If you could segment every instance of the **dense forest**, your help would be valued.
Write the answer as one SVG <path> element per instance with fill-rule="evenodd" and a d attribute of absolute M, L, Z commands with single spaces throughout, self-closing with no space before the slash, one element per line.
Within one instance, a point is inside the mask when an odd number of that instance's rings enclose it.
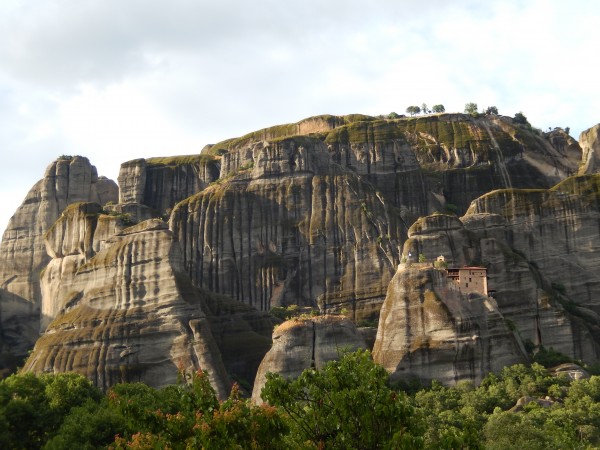
<path fill-rule="evenodd" d="M 495 449 L 536 449 L 597 448 L 600 444 L 600 375 L 573 381 L 567 376 L 557 376 L 539 363 L 506 367 L 501 373 L 488 375 L 478 387 L 468 383 L 460 383 L 455 387 L 445 387 L 436 383 L 426 387 L 408 383 L 391 387 L 387 372 L 373 362 L 368 351 L 343 354 L 339 361 L 332 361 L 321 370 L 307 369 L 294 381 L 271 373 L 262 394 L 263 404 L 257 405 L 244 398 L 238 386 L 234 386 L 227 401 L 219 402 L 205 372 L 181 373 L 180 383 L 157 390 L 140 383 L 115 385 L 104 394 L 83 377 L 75 374 L 15 374 L 0 382 L 0 447 L 8 449 L 74 449 L 109 448 L 116 449 L 201 448 L 214 449 L 237 448 L 302 448 Z M 546 353 L 548 363 L 557 359 Z"/>

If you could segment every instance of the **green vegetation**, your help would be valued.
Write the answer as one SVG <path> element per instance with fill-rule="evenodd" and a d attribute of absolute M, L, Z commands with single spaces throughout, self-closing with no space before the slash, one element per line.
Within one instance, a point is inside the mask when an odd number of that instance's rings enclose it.
<path fill-rule="evenodd" d="M 478 114 L 478 106 L 476 103 L 470 102 L 465 104 L 464 113 L 467 114 L 474 116 L 477 116 Z"/>
<path fill-rule="evenodd" d="M 421 108 L 418 106 L 410 106 L 406 108 L 406 112 L 412 116 L 416 115 L 414 114 L 418 114 L 421 112 Z"/>
<path fill-rule="evenodd" d="M 157 390 L 140 383 L 115 385 L 104 395 L 82 376 L 73 374 L 13 375 L 0 382 L 0 448 L 46 449 L 99 448 L 126 449 L 183 448 L 263 448 L 286 449 L 306 448 L 433 449 L 533 449 L 596 448 L 600 445 L 600 377 L 571 381 L 567 376 L 554 376 L 539 363 L 506 367 L 500 373 L 487 375 L 478 387 L 463 381 L 455 387 L 445 387 L 436 382 L 427 388 L 411 382 L 390 386 L 387 371 L 372 362 L 369 352 L 359 351 L 344 355 L 320 369 L 307 369 L 294 381 L 269 373 L 262 397 L 267 403 L 259 407 L 240 397 L 239 390 L 235 385 L 227 401 L 219 402 L 205 372 L 181 373 L 180 384 Z M 558 352 L 544 350 L 543 358 L 549 365 L 561 360 Z M 530 399 L 513 408 L 524 396 Z"/>
<path fill-rule="evenodd" d="M 439 104 L 432 106 L 432 112 L 435 113 L 443 113 L 445 112 L 445 108 L 444 105 L 440 104 Z"/>
<path fill-rule="evenodd" d="M 159 157 L 147 158 L 146 162 L 148 166 L 168 166 L 175 167 L 183 165 L 199 163 L 202 160 L 207 161 L 207 158 L 215 159 L 210 155 L 204 155 L 196 154 L 194 155 L 183 155 L 179 156 Z"/>
<path fill-rule="evenodd" d="M 529 124 L 527 117 L 521 112 L 519 112 L 515 114 L 513 120 L 514 123 L 523 124 Z"/>

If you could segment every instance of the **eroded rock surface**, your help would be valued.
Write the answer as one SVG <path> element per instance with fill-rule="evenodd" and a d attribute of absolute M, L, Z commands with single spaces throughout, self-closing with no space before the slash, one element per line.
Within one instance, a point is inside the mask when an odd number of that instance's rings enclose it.
<path fill-rule="evenodd" d="M 273 142 L 258 143 L 251 148 L 253 164 L 177 205 L 171 217 L 170 226 L 184 250 L 185 264 L 191 279 L 197 286 L 227 295 L 261 310 L 268 310 L 274 306 L 294 304 L 317 306 L 324 310 L 345 307 L 359 315 L 376 314 L 398 259 L 398 244 L 394 237 L 400 234 L 398 221 L 390 213 L 385 203 L 371 186 L 362 182 L 355 174 L 333 163 L 325 145 L 316 138 L 291 138 Z"/>
<path fill-rule="evenodd" d="M 442 254 L 451 266 L 459 267 L 466 264 L 485 265 L 488 270 L 488 286 L 496 292 L 494 296 L 501 312 L 518 330 L 524 341 L 554 349 L 574 358 L 590 362 L 597 360 L 599 354 L 598 343 L 599 329 L 600 273 L 600 191 L 598 174 L 570 178 L 548 190 L 498 190 L 476 199 L 465 216 L 460 218 L 444 215 L 436 215 L 422 218 L 411 227 L 404 251 L 405 258 L 411 253 L 413 262 L 420 253 L 429 261 Z"/>
<path fill-rule="evenodd" d="M 446 276 L 446 271 L 434 269 L 430 264 L 410 264 L 401 264 L 388 289 L 388 293 L 382 308 L 373 354 L 374 361 L 388 370 L 391 380 L 403 380 L 418 379 L 425 382 L 435 380 L 450 385 L 466 380 L 478 383 L 487 373 L 500 370 L 505 366 L 526 361 L 526 356 L 514 333 L 509 329 L 493 298 L 475 294 L 462 294 Z"/>
<path fill-rule="evenodd" d="M 252 396 L 253 401 L 261 403 L 260 395 L 266 382 L 266 374 L 270 372 L 279 374 L 286 378 L 292 379 L 298 377 L 305 369 L 312 368 L 321 369 L 328 361 L 337 360 L 345 352 L 367 348 L 364 340 L 353 323 L 345 317 L 339 316 L 327 315 L 310 318 L 291 319 L 276 327 L 273 333 L 273 345 L 262 361 L 257 373 Z"/>
<path fill-rule="evenodd" d="M 580 136 L 579 141 L 583 154 L 581 166 L 579 170 L 579 174 L 591 174 L 600 172 L 600 124 L 598 124 L 593 127 L 582 132 Z"/>
<path fill-rule="evenodd" d="M 219 163 L 212 155 L 196 155 L 140 159 L 129 161 L 122 164 L 118 178 L 120 191 L 119 196 L 119 204 L 126 205 L 141 205 L 149 209 L 149 212 L 136 211 L 133 206 L 121 208 L 122 212 L 128 213 L 138 220 L 146 219 L 148 214 L 156 216 L 168 213 L 176 203 L 200 191 L 219 177 Z"/>
<path fill-rule="evenodd" d="M 208 371 L 212 383 L 221 398 L 228 394 L 229 380 L 205 314 L 199 306 L 198 299 L 185 296 L 193 291 L 184 272 L 180 248 L 165 224 L 158 220 L 152 220 L 124 230 L 106 242 L 103 248 L 75 271 L 70 270 L 55 282 L 56 306 L 61 309 L 38 341 L 23 370 L 37 372 L 59 372 L 72 371 L 84 374 L 102 389 L 119 382 L 141 381 L 156 387 L 176 383 L 179 367 L 189 371 L 201 368 Z M 79 215 L 79 222 L 84 229 L 88 221 Z M 62 248 L 73 247 L 63 240 Z"/>
<path fill-rule="evenodd" d="M 21 206 L 17 210 L 9 222 L 0 246 L 0 326 L 1 338 L 5 351 L 18 357 L 24 356 L 38 338 L 40 329 L 40 312 L 41 302 L 40 273 L 50 260 L 45 247 L 44 236 L 67 206 L 76 202 L 96 202 L 102 204 L 117 200 L 117 187 L 114 182 L 98 175 L 95 167 L 91 165 L 87 158 L 76 156 L 67 158 L 61 158 L 49 165 L 42 179 L 32 187 Z"/>

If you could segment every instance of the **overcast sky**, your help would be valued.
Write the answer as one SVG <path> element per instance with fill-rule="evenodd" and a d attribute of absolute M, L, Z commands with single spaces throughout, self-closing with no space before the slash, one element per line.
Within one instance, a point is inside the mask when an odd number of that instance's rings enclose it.
<path fill-rule="evenodd" d="M 404 111 L 409 104 L 444 104 L 447 111 L 462 111 L 466 102 L 475 102 L 481 107 L 496 105 L 501 114 L 512 115 L 522 110 L 534 127 L 570 126 L 573 137 L 600 121 L 600 83 L 598 79 L 598 47 L 600 43 L 600 8 L 595 0 L 424 0 L 272 0 L 0 0 L 0 156 L 1 231 L 34 182 L 42 177 L 46 166 L 62 154 L 87 156 L 100 173 L 116 180 L 120 163 L 134 158 L 197 153 L 207 144 L 273 125 L 292 122 L 314 115 L 360 113 L 375 115 Z"/>

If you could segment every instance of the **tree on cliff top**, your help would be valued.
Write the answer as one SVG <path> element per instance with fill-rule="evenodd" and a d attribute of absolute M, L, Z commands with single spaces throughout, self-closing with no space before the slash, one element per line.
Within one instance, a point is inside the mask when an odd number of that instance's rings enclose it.
<path fill-rule="evenodd" d="M 478 114 L 478 107 L 477 103 L 470 102 L 465 104 L 464 112 L 465 114 L 476 115 Z"/>
<path fill-rule="evenodd" d="M 421 112 L 421 108 L 418 106 L 410 106 L 406 108 L 406 112 L 412 116 L 416 115 L 414 114 L 418 114 Z"/>

